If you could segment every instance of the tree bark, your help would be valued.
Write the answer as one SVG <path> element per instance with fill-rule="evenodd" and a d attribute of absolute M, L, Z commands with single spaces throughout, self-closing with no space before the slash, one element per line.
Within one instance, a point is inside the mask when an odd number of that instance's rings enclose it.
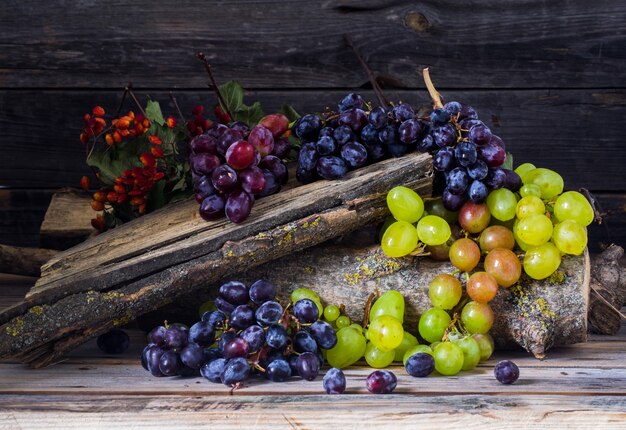
<path fill-rule="evenodd" d="M 589 315 L 589 321 L 592 331 L 600 334 L 615 335 L 620 329 L 624 316 L 620 311 L 622 307 L 626 305 L 626 269 L 619 264 L 624 254 L 624 249 L 616 245 L 612 245 L 593 259 L 591 275 L 592 276 Z"/>
<path fill-rule="evenodd" d="M 37 277 L 40 276 L 40 267 L 52 258 L 59 251 L 48 249 L 38 248 L 18 247 L 0 244 L 0 273 L 5 273 Z"/>

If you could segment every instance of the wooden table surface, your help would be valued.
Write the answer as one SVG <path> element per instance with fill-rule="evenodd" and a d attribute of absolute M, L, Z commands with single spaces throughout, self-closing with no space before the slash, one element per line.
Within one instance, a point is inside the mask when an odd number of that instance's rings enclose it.
<path fill-rule="evenodd" d="M 451 377 L 432 376 L 422 379 L 410 377 L 401 366 L 391 367 L 398 377 L 398 387 L 392 395 L 371 395 L 365 389 L 365 378 L 371 370 L 361 365 L 345 370 L 348 381 L 346 394 L 330 396 L 323 393 L 321 376 L 311 383 L 296 378 L 283 384 L 254 379 L 246 387 L 231 394 L 229 388 L 200 378 L 153 378 L 141 366 L 138 359 L 145 342 L 143 333 L 131 330 L 131 348 L 121 356 L 107 356 L 100 353 L 93 341 L 73 352 L 66 360 L 45 369 L 31 370 L 20 364 L 9 362 L 0 363 L 0 429 L 77 429 L 114 428 L 131 429 L 150 428 L 173 429 L 210 428 L 267 429 L 368 428 L 482 429 L 487 428 L 569 428 L 600 429 L 626 428 L 626 324 L 617 336 L 591 336 L 590 342 L 550 351 L 546 360 L 539 361 L 522 352 L 498 351 L 494 357 L 474 370 Z M 0 275 L 0 309 L 17 301 L 32 281 L 28 278 Z M 512 386 L 501 385 L 493 377 L 493 366 L 499 359 L 512 359 L 520 368 L 520 379 Z"/>

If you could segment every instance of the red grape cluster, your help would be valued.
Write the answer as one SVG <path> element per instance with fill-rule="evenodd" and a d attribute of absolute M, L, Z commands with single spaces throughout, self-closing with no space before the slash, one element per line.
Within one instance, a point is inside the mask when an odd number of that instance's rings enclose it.
<path fill-rule="evenodd" d="M 276 194 L 287 180 L 287 169 L 282 160 L 288 157 L 291 148 L 287 139 L 282 137 L 288 129 L 288 119 L 282 114 L 270 114 L 261 119 L 260 123 L 251 129 L 244 122 L 233 122 L 229 126 L 215 122 L 203 133 L 193 138 L 191 144 L 190 164 L 196 201 L 200 204 L 200 215 L 206 220 L 218 219 L 225 214 L 230 221 L 237 223 L 243 222 L 250 214 L 255 198 Z"/>

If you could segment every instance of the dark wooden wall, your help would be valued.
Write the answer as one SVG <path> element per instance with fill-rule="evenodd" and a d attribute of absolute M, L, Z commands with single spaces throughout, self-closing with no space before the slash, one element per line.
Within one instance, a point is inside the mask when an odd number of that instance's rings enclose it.
<path fill-rule="evenodd" d="M 342 34 L 349 34 L 374 71 L 387 83 L 389 96 L 417 104 L 429 102 L 417 70 L 428 65 L 436 85 L 445 97 L 474 105 L 484 120 L 503 138 L 519 163 L 529 161 L 560 171 L 568 188 L 587 187 L 595 191 L 608 214 L 608 229 L 592 228 L 592 240 L 626 242 L 626 158 L 624 124 L 626 116 L 626 2 L 619 0 L 428 0 L 417 2 L 397 0 L 271 1 L 186 1 L 4 0 L 0 7 L 0 243 L 36 245 L 38 227 L 52 190 L 62 186 L 74 186 L 85 172 L 84 149 L 78 139 L 82 114 L 98 103 L 114 111 L 124 85 L 132 83 L 139 97 L 155 97 L 173 114 L 167 91 L 173 90 L 186 113 L 196 104 L 212 105 L 216 101 L 205 85 L 206 77 L 193 53 L 204 50 L 220 80 L 238 79 L 269 111 L 289 102 L 301 111 L 318 110 L 335 103 L 347 91 L 361 88 L 372 99 L 365 76 L 353 55 L 343 47 Z"/>

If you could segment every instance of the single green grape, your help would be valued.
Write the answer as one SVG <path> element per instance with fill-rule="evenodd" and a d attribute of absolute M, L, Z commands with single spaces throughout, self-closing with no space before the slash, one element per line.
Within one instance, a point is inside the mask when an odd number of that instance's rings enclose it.
<path fill-rule="evenodd" d="M 392 317 L 383 315 L 370 322 L 368 329 L 369 340 L 378 348 L 384 351 L 390 351 L 396 348 L 401 344 L 404 334 L 404 330 L 400 321 Z"/>
<path fill-rule="evenodd" d="M 335 322 L 337 328 L 339 329 L 350 326 L 351 324 L 350 318 L 344 315 L 339 317 L 338 317 Z"/>
<path fill-rule="evenodd" d="M 453 276 L 448 274 L 439 274 L 429 283 L 429 296 L 434 307 L 440 308 L 445 310 L 449 310 L 456 306 L 460 300 L 463 292 L 462 286 L 459 280 Z"/>
<path fill-rule="evenodd" d="M 451 237 L 451 230 L 449 224 L 441 217 L 433 215 L 429 215 L 420 219 L 417 225 L 417 234 L 420 240 L 427 245 L 439 245 L 444 243 Z"/>
<path fill-rule="evenodd" d="M 395 290 L 389 290 L 384 293 L 375 301 L 370 310 L 369 320 L 373 320 L 381 316 L 385 315 L 393 317 L 400 321 L 401 323 L 404 321 L 405 301 L 401 293 Z"/>
<path fill-rule="evenodd" d="M 427 341 L 431 343 L 437 341 L 441 341 L 442 338 L 451 321 L 450 315 L 445 311 L 439 308 L 429 308 L 420 318 L 418 328 L 420 336 Z"/>
<path fill-rule="evenodd" d="M 435 348 L 441 343 L 442 343 L 441 341 L 438 341 L 434 342 L 429 345 L 432 351 L 433 349 L 433 352 Z"/>
<path fill-rule="evenodd" d="M 536 247 L 533 247 L 527 250 L 523 262 L 523 267 L 526 274 L 532 278 L 537 280 L 544 279 L 548 277 L 557 270 L 561 262 L 561 255 L 558 249 L 552 242 L 548 242 Z"/>
<path fill-rule="evenodd" d="M 390 216 L 386 217 L 384 222 L 379 231 L 378 238 L 378 239 L 381 243 L 384 236 L 384 234 L 389 226 L 396 222 L 396 219 Z"/>
<path fill-rule="evenodd" d="M 340 315 L 340 308 L 335 305 L 327 305 L 324 309 L 324 310 L 323 314 L 326 321 L 331 322 L 335 321 Z"/>
<path fill-rule="evenodd" d="M 480 361 L 485 361 L 489 359 L 493 353 L 495 349 L 495 344 L 493 339 L 490 335 L 486 333 L 487 334 L 476 333 L 471 336 L 478 344 L 480 348 Z"/>
<path fill-rule="evenodd" d="M 507 221 L 512 219 L 515 217 L 515 213 L 517 202 L 517 198 L 513 192 L 505 188 L 500 188 L 489 193 L 486 202 L 493 218 L 495 218 L 501 221 Z"/>
<path fill-rule="evenodd" d="M 530 248 L 532 247 L 532 246 L 522 241 L 517 234 L 516 229 L 517 223 L 520 221 L 517 219 L 515 219 L 515 222 L 513 226 L 513 234 L 515 241 L 517 245 L 521 250 L 526 251 Z"/>
<path fill-rule="evenodd" d="M 541 199 L 548 200 L 562 193 L 564 185 L 564 182 L 561 176 L 556 172 L 552 170 L 544 168 L 537 168 L 525 174 L 522 178 L 523 184 L 534 184 L 540 187 L 541 191 Z"/>
<path fill-rule="evenodd" d="M 541 198 L 541 189 L 538 185 L 532 184 L 526 184 L 528 185 L 524 185 L 520 188 L 519 192 L 522 197 L 533 196 Z"/>
<path fill-rule="evenodd" d="M 364 336 L 354 328 L 346 327 L 336 332 L 337 338 L 337 344 L 326 352 L 326 359 L 331 367 L 344 368 L 353 364 L 359 360 L 364 355 L 366 347 L 366 340 Z"/>
<path fill-rule="evenodd" d="M 406 365 L 406 363 L 409 357 L 415 354 L 420 353 L 426 353 L 432 356 L 433 355 L 433 351 L 429 345 L 416 345 L 414 346 L 409 348 L 403 355 L 402 359 L 403 365 Z"/>
<path fill-rule="evenodd" d="M 477 341 L 470 336 L 466 336 L 458 339 L 452 340 L 451 341 L 460 347 L 463 353 L 464 357 L 463 363 L 462 370 L 471 370 L 475 368 L 480 361 L 481 357 L 481 350 L 479 345 Z"/>
<path fill-rule="evenodd" d="M 587 244 L 587 229 L 576 222 L 572 220 L 566 220 L 556 225 L 555 225 L 553 230 L 552 241 L 561 253 L 573 255 L 580 255 L 584 250 Z"/>
<path fill-rule="evenodd" d="M 559 221 L 572 220 L 584 227 L 588 226 L 593 221 L 594 217 L 593 210 L 588 200 L 581 193 L 574 191 L 568 191 L 559 196 L 556 200 L 554 207 L 554 212 Z"/>
<path fill-rule="evenodd" d="M 516 207 L 516 215 L 518 219 L 522 219 L 530 215 L 536 214 L 541 215 L 545 214 L 545 205 L 542 200 L 538 197 L 534 196 L 526 196 L 519 200 Z"/>
<path fill-rule="evenodd" d="M 387 195 L 387 205 L 391 213 L 396 220 L 411 223 L 417 222 L 421 218 L 424 211 L 424 203 L 421 197 L 414 191 L 406 187 L 398 186 L 390 190 Z"/>
<path fill-rule="evenodd" d="M 394 350 L 395 352 L 394 361 L 401 361 L 406 351 L 419 343 L 416 337 L 409 333 L 410 332 L 405 331 L 403 337 L 401 344 Z"/>
<path fill-rule="evenodd" d="M 529 172 L 536 169 L 536 168 L 537 167 L 530 163 L 523 163 L 514 170 L 520 177 L 523 180 L 524 175 Z"/>
<path fill-rule="evenodd" d="M 363 328 L 360 324 L 356 323 L 352 323 L 349 327 L 354 329 L 358 331 L 359 333 L 363 333 Z"/>
<path fill-rule="evenodd" d="M 318 310 L 318 315 L 322 315 L 324 310 L 323 306 L 321 305 L 321 301 L 319 296 L 313 290 L 306 288 L 299 288 L 291 292 L 290 299 L 294 304 L 298 301 L 305 298 L 311 300 L 316 303 Z"/>
<path fill-rule="evenodd" d="M 447 376 L 452 376 L 458 374 L 461 370 L 463 366 L 464 355 L 462 349 L 456 344 L 449 342 L 441 342 L 434 350 L 433 355 L 435 363 L 435 369 L 441 374 Z"/>
<path fill-rule="evenodd" d="M 389 226 L 385 232 L 381 244 L 381 248 L 386 255 L 390 257 L 402 257 L 407 255 L 413 251 L 417 247 L 418 235 L 413 225 L 405 221 L 397 221 Z"/>
<path fill-rule="evenodd" d="M 534 214 L 519 220 L 514 227 L 514 234 L 524 243 L 533 246 L 539 246 L 549 241 L 553 232 L 553 226 L 551 221 L 546 215 Z"/>
<path fill-rule="evenodd" d="M 461 315 L 461 319 L 466 329 L 470 334 L 479 333 L 483 334 L 488 332 L 493 324 L 494 316 L 492 309 L 488 304 L 470 301 L 463 308 Z"/>
<path fill-rule="evenodd" d="M 389 351 L 384 351 L 376 347 L 373 343 L 369 342 L 366 346 L 365 355 L 364 353 L 365 359 L 369 366 L 376 368 L 384 368 L 390 365 L 393 361 L 395 352 L 393 350 Z"/>
<path fill-rule="evenodd" d="M 458 220 L 458 211 L 451 211 L 445 208 L 442 201 L 442 198 L 436 198 L 425 201 L 425 214 L 431 215 L 435 215 L 440 217 L 450 224 L 456 223 Z"/>

